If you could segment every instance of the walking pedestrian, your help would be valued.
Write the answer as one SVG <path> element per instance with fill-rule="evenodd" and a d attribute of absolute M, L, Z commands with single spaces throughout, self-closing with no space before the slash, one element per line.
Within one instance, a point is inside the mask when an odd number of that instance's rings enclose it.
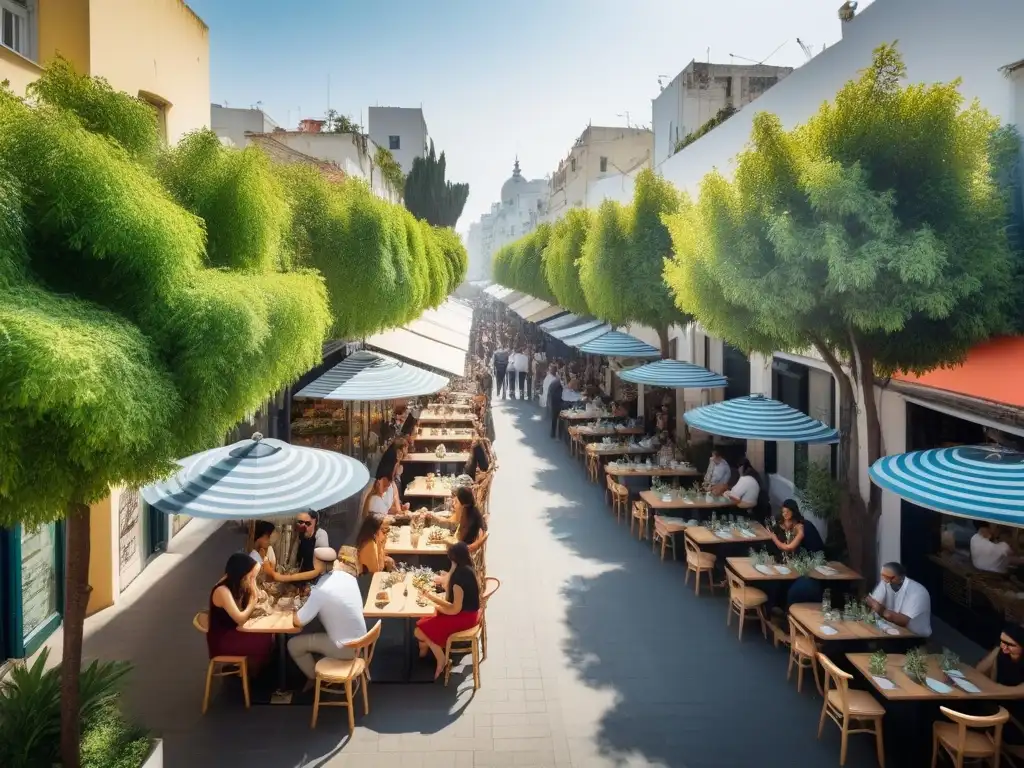
<path fill-rule="evenodd" d="M 530 364 L 530 360 L 525 352 L 524 347 L 520 344 L 514 356 L 515 377 L 518 384 L 518 391 L 517 395 L 519 399 L 527 399 L 527 384 L 529 376 Z"/>
<path fill-rule="evenodd" d="M 546 395 L 551 421 L 551 438 L 557 438 L 560 415 L 562 408 L 562 401 L 563 385 L 561 380 L 557 376 L 556 368 L 553 364 L 550 369 L 550 373 L 555 374 L 554 380 L 550 382 L 547 388 Z"/>
<path fill-rule="evenodd" d="M 498 342 L 498 346 L 495 350 L 492 356 L 492 364 L 494 371 L 494 378 L 496 390 L 495 395 L 505 399 L 506 393 L 506 374 L 509 364 L 509 354 L 508 350 L 503 342 Z"/>

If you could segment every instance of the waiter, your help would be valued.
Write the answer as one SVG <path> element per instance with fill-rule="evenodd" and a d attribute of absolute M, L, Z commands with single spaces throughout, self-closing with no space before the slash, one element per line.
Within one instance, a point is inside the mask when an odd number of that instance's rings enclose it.
<path fill-rule="evenodd" d="M 558 427 L 562 403 L 563 385 L 561 379 L 557 377 L 557 368 L 553 363 L 549 369 L 550 373 L 555 375 L 555 379 L 548 385 L 547 392 L 547 402 L 550 410 L 551 422 L 551 438 L 557 438 L 558 434 Z"/>

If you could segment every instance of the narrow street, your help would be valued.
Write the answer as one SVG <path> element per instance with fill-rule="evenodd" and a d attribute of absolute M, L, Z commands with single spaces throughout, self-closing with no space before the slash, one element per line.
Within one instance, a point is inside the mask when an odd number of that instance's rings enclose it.
<path fill-rule="evenodd" d="M 216 697 L 206 717 L 199 714 L 206 655 L 203 640 L 190 624 L 239 534 L 221 528 L 189 554 L 165 554 L 166 562 L 144 575 L 160 579 L 110 618 L 90 628 L 86 656 L 131 659 L 135 667 L 126 696 L 127 710 L 164 738 L 169 768 L 204 768 L 234 763 L 280 768 L 299 766 L 564 766 L 663 765 L 696 768 L 758 766 L 834 767 L 839 756 L 838 730 L 829 723 L 820 743 L 814 738 L 821 701 L 806 685 L 802 696 L 786 680 L 786 653 L 764 642 L 752 627 L 742 645 L 725 625 L 726 604 L 722 596 L 697 598 L 683 586 L 683 564 L 659 561 L 648 543 L 631 540 L 625 527 L 616 525 L 598 487 L 589 483 L 562 443 L 551 440 L 536 405 L 499 399 L 494 408 L 499 463 L 491 503 L 488 572 L 503 581 L 489 611 L 489 654 L 482 671 L 482 688 L 473 696 L 470 680 L 459 677 L 459 687 L 371 685 L 371 716 L 357 715 L 356 737 L 347 741 L 344 710 L 324 710 L 317 730 L 308 730 L 308 707 L 255 706 L 246 712 L 234 695 Z M 871 739 L 851 738 L 850 766 L 872 765 Z"/>

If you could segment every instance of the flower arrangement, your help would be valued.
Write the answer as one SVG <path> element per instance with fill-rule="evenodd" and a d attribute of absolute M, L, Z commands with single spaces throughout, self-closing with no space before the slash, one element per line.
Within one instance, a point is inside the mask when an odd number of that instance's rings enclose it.
<path fill-rule="evenodd" d="M 771 566 L 775 564 L 775 557 L 765 548 L 758 550 L 751 548 L 749 551 L 749 556 L 751 564 L 755 566 Z"/>
<path fill-rule="evenodd" d="M 869 660 L 869 671 L 872 676 L 881 677 L 885 677 L 887 673 L 887 655 L 884 650 L 880 649 L 872 653 Z"/>
<path fill-rule="evenodd" d="M 903 666 L 904 673 L 913 681 L 923 685 L 927 677 L 927 653 L 921 648 L 910 649 L 906 654 Z"/>
<path fill-rule="evenodd" d="M 941 668 L 945 673 L 955 672 L 959 672 L 961 663 L 958 654 L 947 648 L 943 648 L 941 656 Z"/>
<path fill-rule="evenodd" d="M 442 442 L 436 448 L 434 453 L 436 457 L 440 459 L 444 459 L 447 454 L 447 450 Z"/>
<path fill-rule="evenodd" d="M 786 557 L 785 564 L 801 576 L 806 575 L 818 567 L 824 565 L 826 562 L 823 552 L 810 553 L 802 549 L 794 554 Z"/>

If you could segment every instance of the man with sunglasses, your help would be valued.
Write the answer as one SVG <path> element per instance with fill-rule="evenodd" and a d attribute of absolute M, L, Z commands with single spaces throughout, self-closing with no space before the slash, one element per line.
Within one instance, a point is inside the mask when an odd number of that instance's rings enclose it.
<path fill-rule="evenodd" d="M 923 585 L 907 577 L 905 568 L 899 562 L 890 562 L 882 566 L 880 581 L 866 601 L 870 608 L 888 622 L 900 626 L 921 637 L 929 637 L 932 633 L 930 621 L 930 595 Z"/>
<path fill-rule="evenodd" d="M 297 515 L 295 523 L 295 530 L 298 542 L 297 559 L 301 572 L 313 571 L 315 567 L 315 560 L 314 551 L 318 548 L 330 548 L 327 532 L 318 526 L 318 516 L 316 512 L 308 513 L 304 512 Z"/>

